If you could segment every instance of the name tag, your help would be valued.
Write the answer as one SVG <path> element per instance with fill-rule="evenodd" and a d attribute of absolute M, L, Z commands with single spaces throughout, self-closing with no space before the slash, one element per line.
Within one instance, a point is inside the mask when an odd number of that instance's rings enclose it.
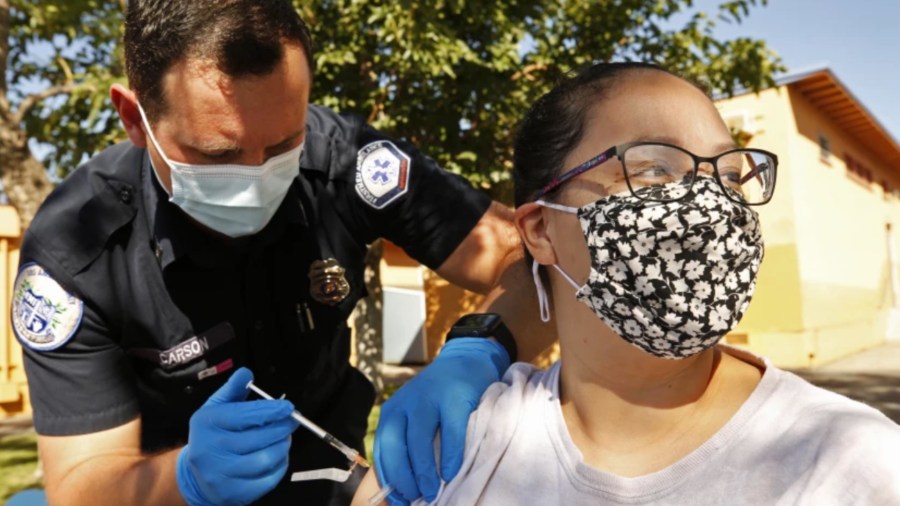
<path fill-rule="evenodd" d="M 159 362 L 164 368 L 168 368 L 184 364 L 203 355 L 210 348 L 208 341 L 205 337 L 194 337 L 168 350 L 159 353 Z"/>
<path fill-rule="evenodd" d="M 166 350 L 161 350 L 146 348 L 133 348 L 128 350 L 129 354 L 154 362 L 167 370 L 186 364 L 204 356 L 210 351 L 233 339 L 235 334 L 229 322 L 223 322 L 208 330 L 176 345 Z"/>

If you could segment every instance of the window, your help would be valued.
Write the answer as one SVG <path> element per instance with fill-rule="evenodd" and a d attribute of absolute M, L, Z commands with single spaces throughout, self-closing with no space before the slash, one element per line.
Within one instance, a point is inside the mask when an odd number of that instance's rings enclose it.
<path fill-rule="evenodd" d="M 861 162 L 845 152 L 844 157 L 848 176 L 860 183 L 871 183 L 875 180 L 873 172 Z M 887 192 L 890 185 L 884 178 L 881 182 Z"/>
<path fill-rule="evenodd" d="M 820 133 L 818 136 L 818 142 L 820 150 L 820 159 L 825 162 L 830 162 L 831 152 L 831 148 L 829 139 L 825 135 Z"/>

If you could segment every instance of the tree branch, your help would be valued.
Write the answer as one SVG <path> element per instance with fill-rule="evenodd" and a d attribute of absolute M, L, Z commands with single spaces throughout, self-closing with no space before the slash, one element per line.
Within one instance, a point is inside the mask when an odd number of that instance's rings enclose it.
<path fill-rule="evenodd" d="M 12 123 L 16 125 L 20 124 L 29 110 L 44 100 L 57 95 L 71 93 L 81 88 L 94 92 L 94 87 L 73 83 L 69 83 L 62 85 L 54 86 L 37 93 L 28 96 L 22 101 L 13 117 Z"/>
<path fill-rule="evenodd" d="M 73 74 L 70 67 L 66 61 L 63 57 L 58 55 L 56 58 L 57 63 L 62 70 L 66 78 L 65 83 L 69 84 L 74 82 Z"/>
<path fill-rule="evenodd" d="M 6 100 L 7 88 L 6 78 L 5 74 L 7 70 L 9 46 L 10 26 L 10 9 L 9 0 L 0 0 L 0 69 L 4 74 L 0 79 L 0 98 Z"/>

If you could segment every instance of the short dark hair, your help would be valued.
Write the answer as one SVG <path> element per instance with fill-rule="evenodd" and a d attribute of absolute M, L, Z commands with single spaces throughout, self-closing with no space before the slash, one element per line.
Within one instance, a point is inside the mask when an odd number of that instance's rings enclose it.
<path fill-rule="evenodd" d="M 289 0 L 129 0 L 125 21 L 124 43 L 127 74 L 131 88 L 136 92 L 144 109 L 152 119 L 164 112 L 166 103 L 162 88 L 162 78 L 172 66 L 185 58 L 198 58 L 210 60 L 223 72 L 232 77 L 269 75 L 283 59 L 285 43 L 294 43 L 302 47 L 312 74 L 314 70 L 312 43 L 308 27 L 300 17 Z"/>
<path fill-rule="evenodd" d="M 582 139 L 591 107 L 608 95 L 619 79 L 634 71 L 645 70 L 659 71 L 674 75 L 669 71 L 655 64 L 639 62 L 619 62 L 615 63 L 598 63 L 584 69 L 574 76 L 563 79 L 549 92 L 541 97 L 531 108 L 520 125 L 514 143 L 513 177 L 515 188 L 515 206 L 529 202 L 534 194 L 548 183 L 564 169 L 563 164 L 566 158 Z"/>

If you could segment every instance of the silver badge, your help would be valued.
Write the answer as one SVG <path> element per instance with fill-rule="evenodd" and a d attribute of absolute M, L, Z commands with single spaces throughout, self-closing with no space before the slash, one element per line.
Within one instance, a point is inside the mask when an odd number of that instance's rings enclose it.
<path fill-rule="evenodd" d="M 335 305 L 339 303 L 345 299 L 349 293 L 350 286 L 345 277 L 346 270 L 333 258 L 322 260 L 317 260 L 311 264 L 309 272 L 310 286 L 310 293 L 314 300 L 324 304 Z"/>

